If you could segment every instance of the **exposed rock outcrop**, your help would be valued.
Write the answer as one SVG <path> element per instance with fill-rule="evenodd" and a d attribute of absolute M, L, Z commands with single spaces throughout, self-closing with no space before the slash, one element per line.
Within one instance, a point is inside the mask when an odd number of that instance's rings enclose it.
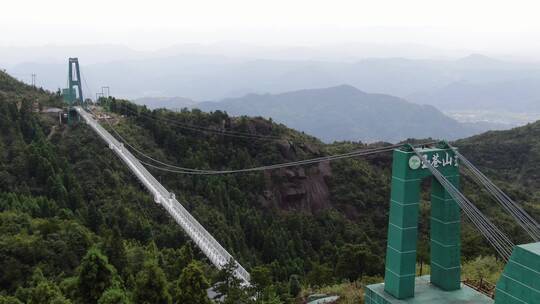
<path fill-rule="evenodd" d="M 305 212 L 313 213 L 330 207 L 330 199 L 329 201 L 330 192 L 325 179 L 331 175 L 331 168 L 329 162 L 323 162 L 307 167 L 300 167 L 286 168 L 267 173 L 267 181 L 268 189 L 265 193 L 265 200 L 268 205 L 272 204 L 277 205 L 280 209 L 291 210 L 299 210 Z"/>

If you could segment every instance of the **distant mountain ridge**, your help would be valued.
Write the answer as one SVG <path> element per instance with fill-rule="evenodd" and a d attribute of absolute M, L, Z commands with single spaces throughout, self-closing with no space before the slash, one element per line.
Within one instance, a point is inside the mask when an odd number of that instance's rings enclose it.
<path fill-rule="evenodd" d="M 180 97 L 144 97 L 142 98 L 138 98 L 133 100 L 134 103 L 141 105 L 145 105 L 151 109 L 161 108 L 165 108 L 173 110 L 176 110 L 192 106 L 197 102 L 188 98 Z"/>
<path fill-rule="evenodd" d="M 462 81 L 454 82 L 439 88 L 424 91 L 409 95 L 407 98 L 414 102 L 424 104 L 424 103 L 431 104 L 442 110 L 461 110 L 465 109 L 476 110 L 500 110 L 514 112 L 540 112 L 540 75 L 536 78 L 492 82 L 488 83 L 478 83 Z"/>
<path fill-rule="evenodd" d="M 454 139 L 465 137 L 476 133 L 480 130 L 464 125 L 445 115 L 432 106 L 414 104 L 400 98 L 383 94 L 372 94 L 364 92 L 350 85 L 341 85 L 322 89 L 311 89 L 295 91 L 278 94 L 249 94 L 243 97 L 225 99 L 219 102 L 205 102 L 199 103 L 194 106 L 204 111 L 223 110 L 232 115 L 260 116 L 273 119 L 295 129 L 309 133 L 327 142 L 345 140 L 360 140 L 366 142 L 384 141 L 395 142 L 410 138 L 424 138 L 431 137 L 435 138 Z"/>
<path fill-rule="evenodd" d="M 394 95 L 416 103 L 435 105 L 443 112 L 450 102 L 457 110 L 477 110 L 476 102 L 481 101 L 483 108 L 496 104 L 511 104 L 510 109 L 528 110 L 531 103 L 540 101 L 540 94 L 535 87 L 540 87 L 540 65 L 536 63 L 523 63 L 500 60 L 477 54 L 451 60 L 426 60 L 394 57 L 357 59 L 353 61 L 326 61 L 322 59 L 310 60 L 301 59 L 281 60 L 264 56 L 244 58 L 199 53 L 187 47 L 146 56 L 126 52 L 126 57 L 119 59 L 113 55 L 121 51 L 111 51 L 111 62 L 97 62 L 90 56 L 79 56 L 88 86 L 97 92 L 104 85 L 111 87 L 111 93 L 118 97 L 134 99 L 146 96 L 181 96 L 199 101 L 216 100 L 253 93 L 278 93 L 299 90 L 335 86 L 346 83 L 370 92 Z M 42 59 L 38 62 L 28 62 L 7 66 L 8 71 L 29 82 L 31 74 L 36 73 L 38 85 L 53 90 L 63 86 L 66 70 L 65 62 L 48 62 Z M 527 98 L 515 98 L 523 95 Z"/>

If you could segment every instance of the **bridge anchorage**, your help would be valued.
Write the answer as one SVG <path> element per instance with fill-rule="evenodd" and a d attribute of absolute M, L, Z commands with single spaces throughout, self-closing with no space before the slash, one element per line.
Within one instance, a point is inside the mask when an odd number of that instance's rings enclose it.
<path fill-rule="evenodd" d="M 540 242 L 515 246 L 508 237 L 484 216 L 459 190 L 460 164 L 473 165 L 454 148 L 444 142 L 435 147 L 416 148 L 409 146 L 393 150 L 393 161 L 390 206 L 384 282 L 367 286 L 365 292 L 365 304 L 417 303 L 493 303 L 497 304 L 518 303 L 540 303 Z M 508 261 L 503 274 L 495 287 L 495 300 L 461 283 L 460 227 L 461 223 L 461 210 L 469 218 L 504 260 Z M 431 195 L 430 245 L 431 249 L 431 275 L 416 277 L 416 258 L 419 204 L 421 181 L 427 178 L 432 178 Z M 527 227 L 533 240 L 538 241 L 536 233 L 540 232 L 540 226 L 518 206 L 506 196 L 504 203 L 511 210 L 517 221 Z M 475 171 L 496 193 L 500 199 L 502 191 L 494 186 L 480 171 Z"/>

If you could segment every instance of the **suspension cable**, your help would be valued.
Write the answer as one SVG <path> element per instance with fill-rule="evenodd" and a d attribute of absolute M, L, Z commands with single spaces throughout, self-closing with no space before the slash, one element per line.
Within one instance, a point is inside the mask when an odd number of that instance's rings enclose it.
<path fill-rule="evenodd" d="M 353 153 L 341 154 L 317 158 L 300 161 L 290 162 L 265 166 L 256 167 L 234 170 L 223 170 L 219 171 L 215 170 L 204 170 L 190 171 L 178 170 L 156 166 L 147 162 L 139 160 L 142 163 L 155 169 L 175 173 L 198 175 L 214 175 L 223 174 L 242 173 L 260 171 L 271 170 L 295 166 L 319 163 L 325 161 L 331 161 L 341 159 L 363 156 L 385 152 L 389 152 L 395 149 L 397 147 L 393 146 L 388 148 L 383 148 L 371 149 L 363 151 L 356 151 Z"/>
<path fill-rule="evenodd" d="M 371 152 L 375 153 L 382 152 L 386 152 L 402 146 L 400 144 L 382 147 L 369 150 L 356 150 L 351 152 L 328 156 L 319 157 L 310 159 L 302 160 L 270 165 L 251 168 L 235 170 L 210 170 L 187 168 L 169 164 L 151 157 L 133 146 L 113 128 L 111 127 L 114 133 L 120 138 L 123 143 L 137 153 L 146 158 L 159 164 L 169 168 L 173 172 L 181 171 L 198 172 L 202 172 L 208 174 L 223 174 L 267 170 L 315 163 L 317 162 L 328 161 L 362 155 L 367 152 Z M 142 161 L 141 162 L 157 169 L 160 169 L 155 165 Z"/>
<path fill-rule="evenodd" d="M 89 87 L 85 77 L 84 76 L 83 72 L 81 71 L 83 70 L 79 70 L 80 73 L 87 90 L 88 90 L 89 94 L 90 94 L 88 98 L 90 98 L 91 99 L 93 95 L 93 91 L 91 91 L 90 87 Z M 81 100 L 81 105 L 84 105 L 84 100 Z M 80 85 L 80 81 L 79 79 L 79 83 Z M 81 97 L 82 99 L 82 96 Z"/>
<path fill-rule="evenodd" d="M 432 165 L 417 149 L 413 147 L 415 154 L 420 157 L 423 165 L 428 168 L 433 175 L 451 196 L 456 202 L 489 243 L 503 259 L 507 261 L 511 254 L 512 248 L 514 245 L 510 239 L 497 227 L 473 204 L 444 176 L 436 169 Z"/>
<path fill-rule="evenodd" d="M 484 174 L 459 152 L 455 151 L 456 155 L 460 158 L 467 169 L 468 169 L 476 183 L 483 186 L 488 192 L 518 223 L 534 241 L 540 241 L 540 225 L 520 206 L 514 201 L 487 177 Z"/>
<path fill-rule="evenodd" d="M 153 158 L 138 149 L 131 144 L 122 136 L 118 133 L 109 121 L 106 121 L 112 130 L 124 144 L 138 154 L 165 167 L 159 166 L 143 161 L 139 159 L 140 162 L 155 169 L 175 173 L 199 175 L 209 175 L 224 174 L 241 173 L 276 169 L 281 168 L 303 165 L 311 164 L 325 161 L 329 161 L 360 156 L 392 151 L 394 149 L 403 146 L 403 144 L 398 144 L 382 147 L 370 149 L 356 150 L 351 152 L 302 160 L 256 167 L 233 170 L 209 170 L 189 168 L 172 165 Z M 95 115 L 91 110 L 90 112 Z M 420 144 L 425 145 L 426 143 Z"/>

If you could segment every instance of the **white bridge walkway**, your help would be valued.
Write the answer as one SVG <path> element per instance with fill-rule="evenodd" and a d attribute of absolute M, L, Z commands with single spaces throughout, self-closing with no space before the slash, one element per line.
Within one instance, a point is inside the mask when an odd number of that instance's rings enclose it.
<path fill-rule="evenodd" d="M 220 270 L 232 257 L 215 239 L 176 199 L 174 194 L 166 190 L 127 149 L 94 119 L 92 115 L 80 107 L 74 107 L 83 119 L 109 146 L 123 161 L 147 189 L 153 196 L 156 203 L 161 204 L 215 266 Z M 242 280 L 244 285 L 249 285 L 250 279 L 250 274 L 236 261 L 236 266 L 235 275 Z"/>

